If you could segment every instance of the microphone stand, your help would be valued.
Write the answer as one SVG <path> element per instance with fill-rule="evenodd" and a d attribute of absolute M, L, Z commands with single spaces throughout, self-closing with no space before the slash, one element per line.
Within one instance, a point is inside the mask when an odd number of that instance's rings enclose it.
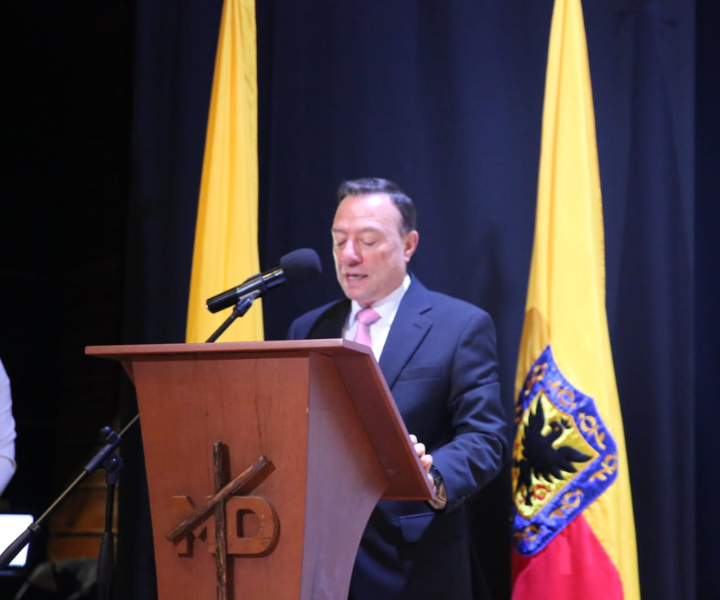
<path fill-rule="evenodd" d="M 115 451 L 126 432 L 140 419 L 138 413 L 118 435 L 109 427 L 102 428 L 100 433 L 104 437 L 106 444 L 90 461 L 84 468 L 82 472 L 37 520 L 32 523 L 25 531 L 12 542 L 0 556 L 0 569 L 7 567 L 12 560 L 30 540 L 40 533 L 42 524 L 77 486 L 89 475 L 95 472 L 99 466 L 106 470 L 107 494 L 106 503 L 105 526 L 98 557 L 97 578 L 98 600 L 106 600 L 110 597 L 114 560 L 114 535 L 112 531 L 112 521 L 114 506 L 114 493 L 123 463 L 120 457 Z M 259 290 L 240 297 L 232 313 L 205 343 L 215 342 L 219 337 L 237 318 L 245 315 L 260 294 Z"/>
<path fill-rule="evenodd" d="M 101 464 L 106 471 L 106 500 L 105 525 L 98 556 L 97 571 L 97 596 L 99 600 L 108 600 L 111 596 L 111 587 L 114 568 L 115 554 L 114 550 L 115 542 L 113 531 L 113 521 L 115 490 L 119 477 L 119 472 L 122 468 L 123 462 L 119 455 L 114 452 Z M 107 427 L 103 429 L 107 437 L 115 436 L 114 432 Z M 140 418 L 138 413 L 132 422 Z"/>
<path fill-rule="evenodd" d="M 107 471 L 108 495 L 106 506 L 110 513 L 106 514 L 105 527 L 98 560 L 98 599 L 103 600 L 109 598 L 111 569 L 114 556 L 114 539 L 112 531 L 112 513 L 114 498 L 114 491 L 122 465 L 122 461 L 115 451 L 121 442 L 123 437 L 139 418 L 137 414 L 118 435 L 109 427 L 102 428 L 101 433 L 105 440 L 106 444 L 90 461 L 84 468 L 82 472 L 37 520 L 32 523 L 20 536 L 14 540 L 0 556 L 0 569 L 7 567 L 11 561 L 31 539 L 40 533 L 42 524 L 49 516 L 80 483 L 89 475 L 93 473 L 100 467 Z"/>
<path fill-rule="evenodd" d="M 255 291 L 241 297 L 237 303 L 231 314 L 223 323 L 208 339 L 205 343 L 211 343 L 216 341 L 223 332 L 233 323 L 236 318 L 244 316 L 250 308 L 255 299 L 259 298 L 261 291 Z"/>

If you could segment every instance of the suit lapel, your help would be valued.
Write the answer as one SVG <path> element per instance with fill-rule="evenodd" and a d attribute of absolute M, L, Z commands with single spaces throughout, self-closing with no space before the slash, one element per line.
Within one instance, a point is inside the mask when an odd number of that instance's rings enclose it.
<path fill-rule="evenodd" d="M 379 364 L 389 387 L 392 388 L 403 368 L 414 354 L 432 326 L 432 321 L 423 314 L 432 309 L 428 291 L 417 279 L 413 277 L 411 284 L 401 301 L 383 350 Z"/>

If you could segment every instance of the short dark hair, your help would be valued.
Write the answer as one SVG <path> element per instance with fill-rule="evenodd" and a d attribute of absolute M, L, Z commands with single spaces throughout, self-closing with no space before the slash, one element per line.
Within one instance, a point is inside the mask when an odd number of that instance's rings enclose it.
<path fill-rule="evenodd" d="M 417 219 L 416 210 L 413 201 L 408 197 L 400 186 L 392 181 L 380 178 L 363 178 L 361 179 L 343 181 L 338 189 L 338 203 L 349 196 L 356 196 L 381 193 L 386 194 L 390 197 L 401 215 L 401 233 L 407 233 L 417 229 Z"/>

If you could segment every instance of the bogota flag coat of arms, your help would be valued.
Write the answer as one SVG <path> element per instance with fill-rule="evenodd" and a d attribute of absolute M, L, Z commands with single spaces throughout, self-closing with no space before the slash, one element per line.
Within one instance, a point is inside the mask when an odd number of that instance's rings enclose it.
<path fill-rule="evenodd" d="M 581 0 L 555 0 L 548 56 L 534 244 L 523 332 L 516 379 L 516 431 L 513 462 L 513 600 L 640 600 L 635 533 L 623 430 L 605 310 L 605 274 L 602 205 L 591 86 Z"/>

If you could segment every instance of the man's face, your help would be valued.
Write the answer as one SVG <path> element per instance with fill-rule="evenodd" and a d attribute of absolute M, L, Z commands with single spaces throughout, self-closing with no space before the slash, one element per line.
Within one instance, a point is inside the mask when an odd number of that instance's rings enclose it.
<path fill-rule="evenodd" d="M 347 297 L 367 306 L 386 296 L 401 285 L 407 271 L 407 264 L 416 249 L 418 241 L 417 230 L 401 234 L 401 215 L 389 196 L 383 193 L 347 197 L 339 204 L 332 227 L 334 259 L 338 281 Z"/>

